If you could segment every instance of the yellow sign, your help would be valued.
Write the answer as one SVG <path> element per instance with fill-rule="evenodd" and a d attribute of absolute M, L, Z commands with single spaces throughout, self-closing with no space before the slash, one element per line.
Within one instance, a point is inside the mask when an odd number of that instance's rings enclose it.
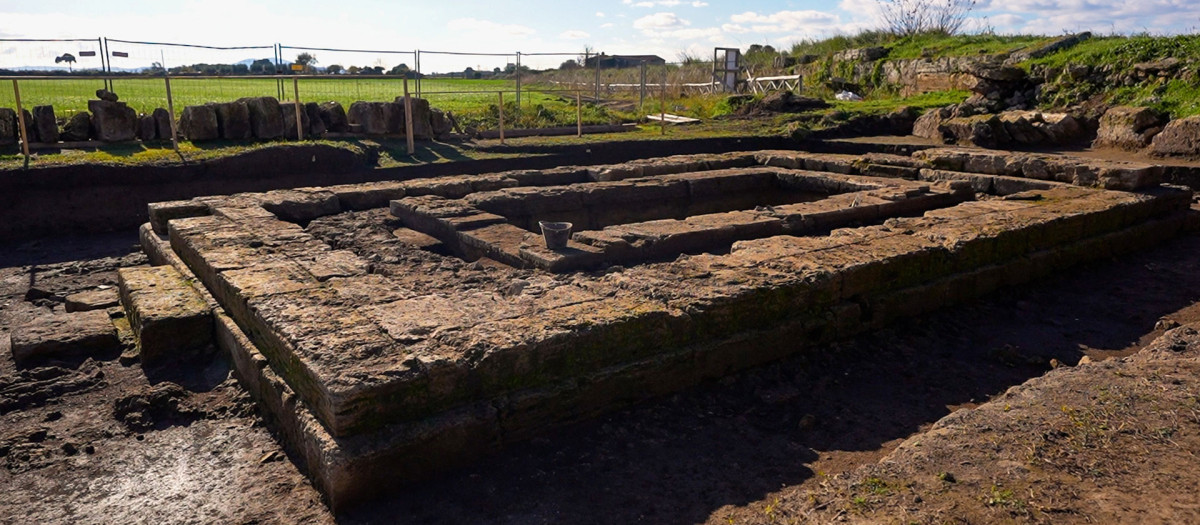
<path fill-rule="evenodd" d="M 302 71 L 304 70 L 304 66 L 300 64 L 291 64 L 291 70 L 296 71 Z"/>

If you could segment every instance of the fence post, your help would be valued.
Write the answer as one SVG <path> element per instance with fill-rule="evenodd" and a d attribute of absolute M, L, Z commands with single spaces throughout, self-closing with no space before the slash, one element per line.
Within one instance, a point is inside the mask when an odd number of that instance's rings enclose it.
<path fill-rule="evenodd" d="M 101 37 L 101 50 L 102 62 L 101 64 L 102 70 L 106 75 L 111 74 L 110 59 L 106 37 Z M 107 77 L 104 79 L 105 89 L 112 92 L 111 79 Z"/>
<path fill-rule="evenodd" d="M 504 142 L 504 120 L 503 97 L 503 91 L 498 91 L 499 105 L 498 104 L 499 112 L 499 135 L 501 144 L 505 143 Z"/>
<path fill-rule="evenodd" d="M 301 104 L 298 92 L 298 77 L 293 75 L 294 100 L 296 125 L 298 141 L 304 140 L 304 136 L 302 118 L 302 111 Z"/>
<path fill-rule="evenodd" d="M 18 122 L 24 157 L 24 167 L 28 169 L 30 158 L 29 145 L 29 141 L 24 114 L 19 91 L 18 80 L 14 78 L 12 81 L 15 101 L 17 108 Z"/>
<path fill-rule="evenodd" d="M 646 70 L 647 66 L 645 61 L 641 61 L 640 66 L 640 78 L 639 101 L 639 111 L 643 109 L 646 92 Z"/>
<path fill-rule="evenodd" d="M 413 122 L 411 98 L 409 92 L 407 74 L 404 74 L 404 97 L 405 119 L 407 146 L 409 156 L 415 155 L 415 147 L 413 133 Z"/>
<path fill-rule="evenodd" d="M 415 82 L 416 97 L 421 98 L 422 96 L 422 88 L 421 81 L 422 79 L 420 61 L 420 50 L 418 49 L 414 51 L 414 60 L 416 69 Z"/>
<path fill-rule="evenodd" d="M 660 135 L 665 135 L 666 124 L 665 115 L 666 86 L 667 82 L 667 71 L 664 69 L 664 75 L 661 87 L 660 108 Z"/>
<path fill-rule="evenodd" d="M 164 77 L 166 90 L 169 119 L 171 131 L 171 137 L 173 148 L 182 160 L 183 157 L 179 150 L 178 141 L 178 132 L 173 107 L 173 100 L 169 76 L 164 69 Z"/>
<path fill-rule="evenodd" d="M 582 137 L 582 129 L 581 106 L 581 99 L 580 94 L 577 90 L 576 94 L 577 116 L 577 137 Z"/>
<path fill-rule="evenodd" d="M 599 95 L 600 89 L 600 69 L 601 55 L 595 55 L 596 65 L 595 75 L 594 90 L 594 101 L 598 103 L 600 99 Z"/>
<path fill-rule="evenodd" d="M 516 54 L 516 66 L 515 70 L 516 76 L 516 93 L 515 97 L 517 110 L 520 111 L 521 101 L 521 52 L 517 51 Z"/>

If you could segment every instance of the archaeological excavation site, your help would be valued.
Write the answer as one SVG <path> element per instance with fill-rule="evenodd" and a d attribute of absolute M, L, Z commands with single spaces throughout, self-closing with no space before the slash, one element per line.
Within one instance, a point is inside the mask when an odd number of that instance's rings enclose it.
<path fill-rule="evenodd" d="M 420 63 L 463 53 L 412 51 L 415 68 L 332 64 L 358 50 L 269 46 L 275 60 L 169 67 L 142 75 L 102 74 L 105 88 L 44 101 L 38 97 L 84 80 L 13 74 L 15 112 L 0 99 L 0 489 L 0 523 L 226 523 L 735 524 L 816 523 L 1191 523 L 1200 515 L 1200 306 L 1200 108 L 1193 96 L 1200 58 L 1163 57 L 1181 48 L 1200 57 L 1200 38 L 1104 37 L 1081 33 L 1058 37 L 942 35 L 952 43 L 892 36 L 888 44 L 830 51 L 807 41 L 791 50 L 717 48 L 710 63 L 669 64 L 656 56 L 591 54 L 542 71 L 527 71 L 539 53 L 517 54 L 512 68 L 470 67 L 443 75 Z M 283 49 L 306 50 L 304 64 L 282 64 Z M 135 51 L 151 42 L 110 40 Z"/>
<path fill-rule="evenodd" d="M 209 366 L 213 358 L 224 363 L 290 461 L 333 511 L 356 508 L 570 426 L 797 356 L 829 352 L 830 346 L 1000 291 L 1157 246 L 1193 228 L 1191 189 L 1164 183 L 1167 168 L 1155 164 L 1061 155 L 953 147 L 879 148 L 893 153 L 845 154 L 763 150 L 643 158 L 623 162 L 298 188 L 150 203 L 138 240 L 147 263 L 116 269 L 116 282 L 90 294 L 100 299 L 67 297 L 66 310 L 10 327 L 11 355 L 22 377 L 49 361 L 116 352 L 154 370 Z M 180 393 L 151 390 L 139 415 L 152 420 L 159 399 Z"/>

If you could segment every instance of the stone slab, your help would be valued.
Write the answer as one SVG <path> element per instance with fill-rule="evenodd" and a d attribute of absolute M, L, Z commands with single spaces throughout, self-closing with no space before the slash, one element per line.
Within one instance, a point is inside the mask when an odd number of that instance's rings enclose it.
<path fill-rule="evenodd" d="M 69 313 L 96 310 L 100 310 L 120 305 L 118 289 L 109 286 L 108 288 L 98 289 L 81 292 L 69 295 L 65 299 L 65 310 Z"/>
<path fill-rule="evenodd" d="M 213 340 L 213 322 L 211 309 L 200 293 L 195 290 L 190 282 L 172 266 L 122 268 L 118 270 L 118 280 L 121 297 L 128 318 L 139 343 L 143 362 L 151 364 L 182 359 L 200 353 L 209 347 Z"/>
<path fill-rule="evenodd" d="M 27 324 L 13 328 L 11 335 L 11 349 L 14 360 L 20 364 L 43 358 L 65 357 L 72 355 L 91 355 L 118 351 L 121 347 L 116 329 L 110 320 L 108 313 L 102 310 L 93 310 L 66 314 L 53 314 L 41 316 Z"/>

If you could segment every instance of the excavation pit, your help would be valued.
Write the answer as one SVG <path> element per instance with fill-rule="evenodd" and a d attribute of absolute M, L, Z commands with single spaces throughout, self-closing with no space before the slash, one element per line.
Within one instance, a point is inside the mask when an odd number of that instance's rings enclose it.
<path fill-rule="evenodd" d="M 142 239 L 152 257 L 192 273 L 218 303 L 217 339 L 233 356 L 241 379 L 279 426 L 285 441 L 335 507 L 360 500 L 396 481 L 413 480 L 543 430 L 794 353 L 1081 263 L 1174 236 L 1183 223 L 1191 192 L 1157 185 L 1145 167 L 1131 167 L 1128 178 L 1108 167 L 1109 180 L 1127 181 L 1129 192 L 982 172 L 938 171 L 916 159 L 874 160 L 793 152 L 753 152 L 657 159 L 599 168 L 572 168 L 236 195 L 154 205 Z M 536 229 L 541 220 L 573 221 L 577 228 L 565 250 L 548 250 Z M 435 239 L 449 254 L 435 253 L 409 241 L 420 236 Z M 902 174 L 911 178 L 867 176 L 860 172 Z"/>

